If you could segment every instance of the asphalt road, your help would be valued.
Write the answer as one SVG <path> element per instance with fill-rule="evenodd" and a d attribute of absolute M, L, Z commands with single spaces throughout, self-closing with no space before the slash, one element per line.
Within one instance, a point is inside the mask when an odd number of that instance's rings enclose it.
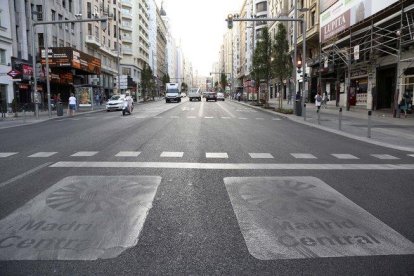
<path fill-rule="evenodd" d="M 156 102 L 137 106 L 131 116 L 121 116 L 120 112 L 101 112 L 81 115 L 70 118 L 59 118 L 32 125 L 0 130 L 0 275 L 76 275 L 202 274 L 263 275 L 414 275 L 414 157 L 411 153 L 394 150 L 346 138 L 231 102 L 184 102 L 179 103 Z"/>

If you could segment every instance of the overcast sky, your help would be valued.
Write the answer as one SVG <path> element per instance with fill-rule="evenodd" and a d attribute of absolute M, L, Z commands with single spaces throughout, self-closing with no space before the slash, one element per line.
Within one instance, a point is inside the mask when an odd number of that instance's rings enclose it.
<path fill-rule="evenodd" d="M 164 0 L 163 6 L 166 13 L 169 18 L 173 36 L 177 42 L 181 41 L 181 45 L 185 56 L 193 64 L 193 69 L 198 71 L 198 76 L 208 76 L 214 62 L 218 61 L 220 46 L 223 41 L 223 36 L 227 29 L 227 23 L 225 20 L 228 14 L 239 12 L 243 1 L 241 0 Z M 155 0 L 160 9 L 161 0 Z"/>

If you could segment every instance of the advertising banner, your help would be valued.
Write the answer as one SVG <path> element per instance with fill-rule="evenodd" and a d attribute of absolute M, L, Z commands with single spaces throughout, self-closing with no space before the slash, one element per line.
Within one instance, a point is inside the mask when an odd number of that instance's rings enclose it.
<path fill-rule="evenodd" d="M 369 17 L 395 3 L 399 0 L 379 0 L 375 1 L 367 0 L 339 0 L 325 11 L 320 14 L 320 24 L 321 28 L 320 33 L 320 39 L 321 43 L 326 42 L 326 40 L 343 31 L 355 24 Z"/>
<path fill-rule="evenodd" d="M 93 90 L 92 87 L 79 87 L 77 88 L 76 89 L 76 97 L 79 103 L 79 107 L 91 107 L 92 105 Z"/>

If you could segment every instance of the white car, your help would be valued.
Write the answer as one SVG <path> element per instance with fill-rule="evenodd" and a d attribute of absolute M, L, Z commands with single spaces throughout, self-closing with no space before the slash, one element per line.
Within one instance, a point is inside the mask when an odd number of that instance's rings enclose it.
<path fill-rule="evenodd" d="M 217 93 L 217 100 L 220 101 L 224 101 L 225 99 L 225 97 L 223 93 Z"/>
<path fill-rule="evenodd" d="M 108 101 L 106 105 L 106 109 L 108 112 L 114 110 L 122 110 L 124 105 L 124 103 L 125 95 L 121 94 L 123 95 L 113 95 Z"/>

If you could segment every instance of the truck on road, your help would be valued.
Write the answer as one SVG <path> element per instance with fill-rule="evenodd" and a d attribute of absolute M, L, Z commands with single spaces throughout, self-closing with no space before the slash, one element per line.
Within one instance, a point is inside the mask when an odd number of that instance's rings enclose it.
<path fill-rule="evenodd" d="M 166 83 L 166 92 L 165 97 L 166 103 L 172 102 L 173 101 L 177 102 L 181 102 L 181 94 L 179 88 L 179 84 L 177 83 Z"/>

